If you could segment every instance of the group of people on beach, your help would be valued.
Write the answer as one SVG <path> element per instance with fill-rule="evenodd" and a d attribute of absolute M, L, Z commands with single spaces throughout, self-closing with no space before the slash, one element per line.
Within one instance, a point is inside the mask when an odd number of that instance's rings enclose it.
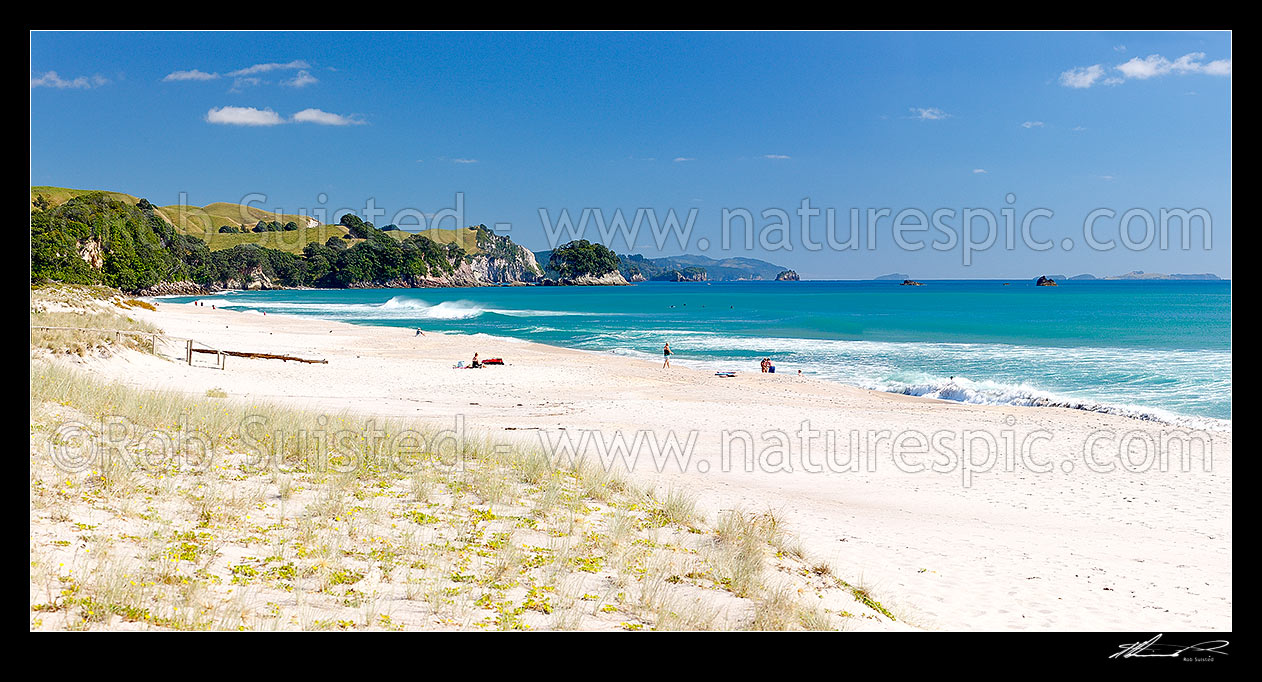
<path fill-rule="evenodd" d="M 769 357 L 765 357 L 761 360 L 760 367 L 762 373 L 775 373 L 775 368 L 774 363 Z M 670 368 L 670 356 L 673 355 L 669 342 L 666 342 L 663 349 L 664 360 L 663 369 Z M 801 375 L 801 369 L 797 373 Z"/>

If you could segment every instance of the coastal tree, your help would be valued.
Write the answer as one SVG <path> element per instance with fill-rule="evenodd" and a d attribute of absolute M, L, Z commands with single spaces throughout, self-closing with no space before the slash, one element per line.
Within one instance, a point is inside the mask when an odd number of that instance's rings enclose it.
<path fill-rule="evenodd" d="M 348 234 L 354 238 L 365 239 L 369 238 L 374 228 L 371 222 L 366 222 L 353 213 L 346 213 L 341 216 L 339 223 L 348 229 Z"/>
<path fill-rule="evenodd" d="M 600 276 L 619 269 L 620 262 L 618 256 L 611 250 L 602 244 L 590 242 L 584 239 L 572 241 L 553 250 L 549 259 L 549 267 L 557 271 L 564 278 L 575 278 L 583 276 Z"/>

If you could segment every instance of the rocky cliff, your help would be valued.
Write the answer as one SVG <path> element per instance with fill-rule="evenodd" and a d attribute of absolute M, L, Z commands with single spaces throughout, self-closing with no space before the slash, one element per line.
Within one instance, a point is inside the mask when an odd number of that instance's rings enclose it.
<path fill-rule="evenodd" d="M 481 252 L 473 256 L 470 265 L 474 281 L 483 284 L 499 284 L 534 283 L 542 278 L 543 272 L 533 252 L 512 242 L 509 237 L 496 235 L 488 231 L 478 233 L 478 244 Z"/>
<path fill-rule="evenodd" d="M 617 270 L 599 276 L 585 275 L 574 278 L 562 278 L 558 279 L 544 278 L 540 283 L 546 286 L 614 286 L 631 285 Z"/>
<path fill-rule="evenodd" d="M 600 286 L 623 285 L 629 285 L 625 278 L 617 271 L 612 271 L 599 276 L 589 275 L 585 275 L 574 279 L 573 283 L 579 285 Z"/>
<path fill-rule="evenodd" d="M 142 296 L 151 296 L 202 295 L 210 292 L 206 287 L 191 281 L 183 280 L 174 282 L 163 282 L 137 291 L 136 294 Z"/>

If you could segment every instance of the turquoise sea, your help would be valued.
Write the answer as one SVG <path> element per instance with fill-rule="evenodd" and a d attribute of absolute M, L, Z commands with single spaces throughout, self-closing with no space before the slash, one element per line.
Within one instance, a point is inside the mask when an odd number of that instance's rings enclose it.
<path fill-rule="evenodd" d="M 861 387 L 975 403 L 1035 405 L 1050 403 L 1103 410 L 1194 427 L 1231 428 L 1231 285 L 1229 281 L 1067 281 L 1056 287 L 1035 287 L 1032 281 L 931 281 L 917 288 L 890 281 L 644 283 L 626 287 L 506 287 L 419 289 L 295 290 L 223 293 L 199 299 L 233 310 L 308 316 L 360 324 L 396 326 L 452 333 L 497 335 L 660 362 L 662 344 L 670 341 L 676 365 L 757 372 L 760 358 L 771 356 L 779 372 L 796 372 Z"/>

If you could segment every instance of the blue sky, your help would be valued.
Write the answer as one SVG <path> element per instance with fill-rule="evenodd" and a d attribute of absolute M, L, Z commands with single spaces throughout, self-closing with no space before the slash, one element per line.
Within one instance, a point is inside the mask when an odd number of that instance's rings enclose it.
<path fill-rule="evenodd" d="M 1025 277 L 1042 273 L 1205 272 L 1231 276 L 1231 34 L 1221 33 L 33 33 L 31 37 L 31 183 L 125 191 L 164 205 L 177 203 L 182 191 L 194 205 L 266 195 L 257 205 L 290 213 L 363 209 L 369 200 L 386 211 L 381 226 L 403 208 L 431 215 L 463 199 L 465 223 L 499 225 L 518 242 L 539 250 L 549 246 L 539 209 L 554 219 L 564 208 L 576 219 L 583 208 L 632 217 L 637 210 L 696 215 L 687 245 L 671 240 L 659 251 L 647 226 L 630 249 L 619 236 L 611 245 L 617 251 L 763 257 L 813 278 L 865 278 L 896 271 L 920 278 Z M 893 216 L 906 209 L 955 211 L 942 225 L 959 235 L 964 208 L 1013 209 L 1017 221 L 1039 207 L 1054 214 L 1033 223 L 1032 236 L 1055 247 L 1041 252 L 999 234 L 996 245 L 965 256 L 962 245 L 941 251 L 927 245 L 946 242 L 945 231 L 901 231 L 903 247 L 894 239 Z M 1192 248 L 1143 246 L 1143 215 L 1132 222 L 1131 248 L 1120 243 L 1118 218 L 1132 208 L 1157 218 L 1161 209 L 1202 209 L 1212 217 L 1212 245 L 1208 250 L 1195 229 Z M 837 240 L 849 236 L 850 209 L 891 209 L 859 249 L 806 249 L 798 209 L 804 197 L 817 209 L 835 209 Z M 749 209 L 766 242 L 747 252 L 738 220 L 732 249 L 721 250 L 723 210 Z M 1083 219 L 1098 207 L 1115 212 L 1097 222 L 1091 236 L 1119 244 L 1109 251 L 1085 248 Z M 789 231 L 769 230 L 768 209 L 782 209 L 791 219 Z M 812 219 L 812 240 L 823 243 L 823 215 Z M 969 238 L 982 242 L 987 230 L 980 223 Z M 584 236 L 599 239 L 593 223 Z"/>

